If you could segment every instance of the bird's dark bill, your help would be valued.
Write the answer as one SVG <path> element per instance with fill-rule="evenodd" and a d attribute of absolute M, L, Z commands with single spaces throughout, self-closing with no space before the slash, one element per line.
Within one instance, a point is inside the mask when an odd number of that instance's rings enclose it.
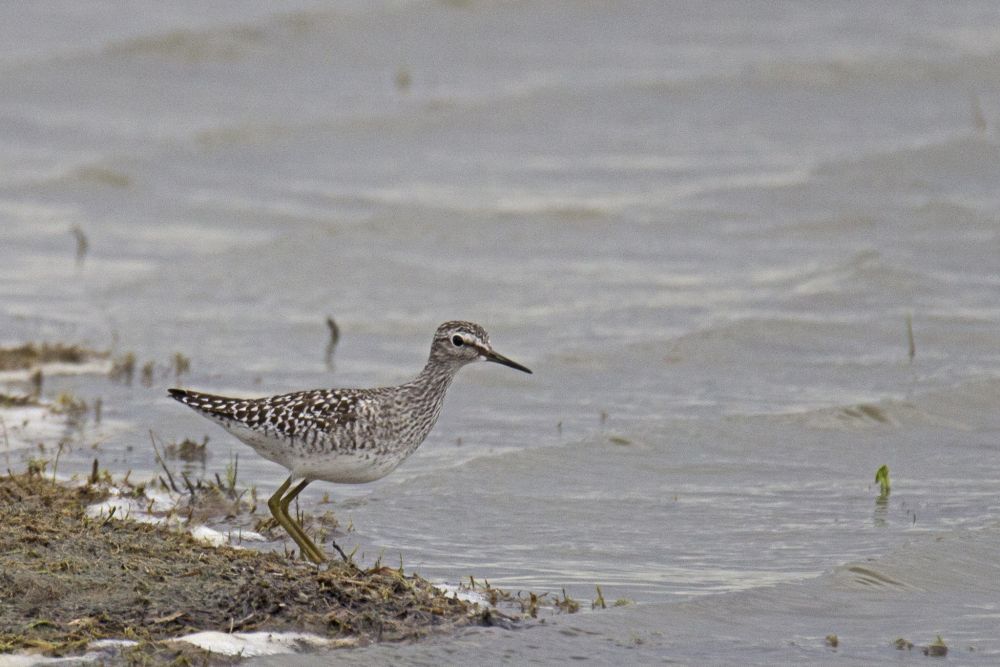
<path fill-rule="evenodd" d="M 485 360 L 493 362 L 507 366 L 521 371 L 530 374 L 533 372 L 526 367 L 510 359 L 491 350 L 482 350 L 481 353 Z"/>

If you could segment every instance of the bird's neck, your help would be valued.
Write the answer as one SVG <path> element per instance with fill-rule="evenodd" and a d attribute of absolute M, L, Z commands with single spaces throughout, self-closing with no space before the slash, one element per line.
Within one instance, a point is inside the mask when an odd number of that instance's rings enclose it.
<path fill-rule="evenodd" d="M 409 383 L 416 392 L 425 396 L 437 396 L 438 400 L 442 400 L 445 393 L 452 381 L 460 366 L 453 366 L 437 362 L 431 358 L 414 380 Z"/>
<path fill-rule="evenodd" d="M 404 447 L 396 453 L 401 461 L 420 445 L 433 427 L 443 407 L 445 394 L 458 368 L 429 361 L 427 365 L 414 379 L 400 387 L 400 400 L 396 401 L 396 409 L 403 410 L 402 430 L 394 435 Z"/>

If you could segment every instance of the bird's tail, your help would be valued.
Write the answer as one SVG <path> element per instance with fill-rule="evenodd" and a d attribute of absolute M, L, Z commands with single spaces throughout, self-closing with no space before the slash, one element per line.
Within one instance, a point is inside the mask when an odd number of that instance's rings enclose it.
<path fill-rule="evenodd" d="M 245 399 L 237 399 L 209 394 L 177 388 L 168 389 L 170 397 L 200 412 L 218 416 L 230 416 L 237 405 L 246 402 Z"/>

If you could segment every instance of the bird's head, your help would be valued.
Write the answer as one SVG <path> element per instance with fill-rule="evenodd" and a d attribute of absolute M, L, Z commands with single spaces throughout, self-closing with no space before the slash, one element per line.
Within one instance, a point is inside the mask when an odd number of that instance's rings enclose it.
<path fill-rule="evenodd" d="M 480 325 L 465 321 L 449 321 L 440 325 L 435 333 L 432 345 L 431 356 L 436 361 L 460 366 L 477 361 L 488 361 L 501 364 L 530 374 L 532 370 L 494 351 L 489 339 L 489 335 Z"/>

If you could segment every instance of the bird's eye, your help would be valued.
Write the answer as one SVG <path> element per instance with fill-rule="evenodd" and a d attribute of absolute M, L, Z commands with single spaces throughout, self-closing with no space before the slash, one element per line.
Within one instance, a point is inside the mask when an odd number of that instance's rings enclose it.
<path fill-rule="evenodd" d="M 452 338 L 452 342 L 454 346 L 459 347 L 463 345 L 464 341 L 461 336 L 455 334 Z"/>

